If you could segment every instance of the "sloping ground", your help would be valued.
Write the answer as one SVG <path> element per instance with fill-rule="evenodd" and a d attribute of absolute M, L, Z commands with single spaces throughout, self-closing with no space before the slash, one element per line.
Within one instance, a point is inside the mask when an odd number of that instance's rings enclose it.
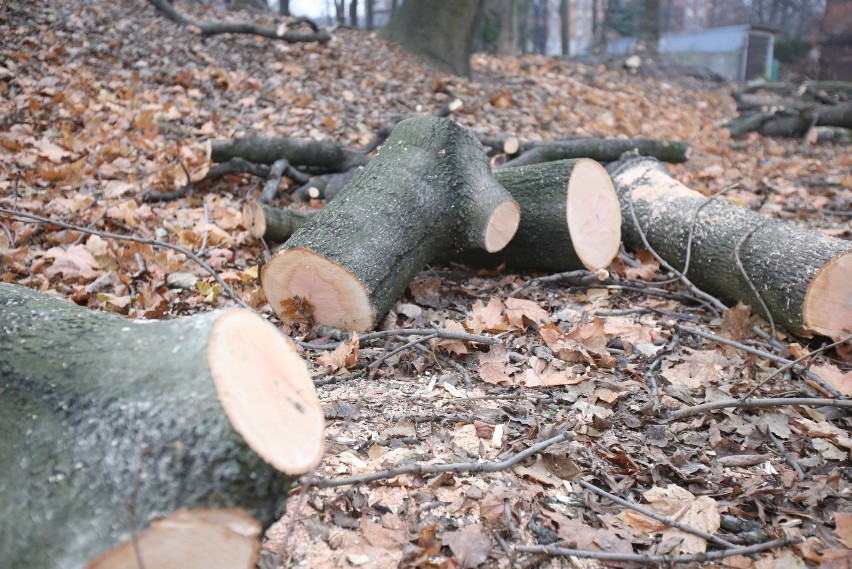
<path fill-rule="evenodd" d="M 535 285 L 530 274 L 487 274 L 435 268 L 423 271 L 386 325 L 427 328 L 431 322 L 501 335 L 507 348 L 489 350 L 446 341 L 388 358 L 375 379 L 347 378 L 346 369 L 369 363 L 407 340 L 389 339 L 317 361 L 321 352 L 305 350 L 318 378 L 337 368 L 332 382 L 319 388 L 330 421 L 328 454 L 317 476 L 346 476 L 406 464 L 501 460 L 542 438 L 572 428 L 578 435 L 537 460 L 493 474 L 400 475 L 387 482 L 314 490 L 289 500 L 290 520 L 271 530 L 268 548 L 306 566 L 464 566 L 559 566 L 559 560 L 511 550 L 516 544 L 556 543 L 586 549 L 667 553 L 703 551 L 707 543 L 660 527 L 568 480 L 569 466 L 603 488 L 668 512 L 691 525 L 717 532 L 721 513 L 727 541 L 740 545 L 780 536 L 804 536 L 805 545 L 728 561 L 735 568 L 818 561 L 823 553 L 848 561 L 849 519 L 835 513 L 849 509 L 849 418 L 826 409 L 727 410 L 664 424 L 646 412 L 652 396 L 644 378 L 654 358 L 663 406 L 673 408 L 742 395 L 776 369 L 767 360 L 694 337 L 675 338 L 669 322 L 676 319 L 718 333 L 718 323 L 683 300 L 626 291 Z M 736 183 L 725 199 L 847 238 L 852 189 L 852 156 L 847 147 L 755 138 L 732 142 L 721 124 L 736 113 L 727 87 L 684 80 L 665 84 L 612 70 L 540 57 L 502 58 L 475 56 L 473 80 L 443 76 L 366 32 L 337 30 L 331 43 L 289 45 L 247 36 L 200 37 L 160 17 L 144 2 L 6 2 L 0 19 L 0 206 L 81 226 L 175 243 L 197 252 L 248 303 L 269 315 L 255 278 L 266 251 L 242 226 L 240 205 L 260 192 L 259 180 L 238 175 L 196 188 L 181 200 L 151 205 L 142 200 L 144 192 L 176 189 L 205 175 L 207 139 L 256 132 L 364 145 L 379 127 L 412 114 L 435 112 L 454 96 L 465 102 L 454 118 L 484 135 L 516 134 L 527 140 L 582 135 L 681 139 L 693 146 L 691 160 L 670 170 L 687 185 L 709 194 Z M 0 278 L 72 299 L 79 304 L 134 316 L 163 317 L 234 304 L 204 270 L 177 252 L 85 235 L 0 214 Z M 849 382 L 847 351 L 818 357 L 813 369 L 828 380 Z M 800 379 L 780 376 L 757 391 L 760 396 L 787 396 L 804 390 Z M 746 325 L 739 339 L 761 343 Z M 527 284 L 520 303 L 508 295 Z M 192 15 L 214 19 L 218 14 L 196 10 Z"/>

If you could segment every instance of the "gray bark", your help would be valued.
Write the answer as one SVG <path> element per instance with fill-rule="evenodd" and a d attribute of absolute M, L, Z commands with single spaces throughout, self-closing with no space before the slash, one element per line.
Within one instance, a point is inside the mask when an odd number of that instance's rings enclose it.
<path fill-rule="evenodd" d="M 0 549 L 4 568 L 77 568 L 121 542 L 156 518 L 183 507 L 238 507 L 246 509 L 266 527 L 282 513 L 283 501 L 293 477 L 279 472 L 259 457 L 231 424 L 218 398 L 208 363 L 208 344 L 225 312 L 217 311 L 169 321 L 133 321 L 114 315 L 89 310 L 22 287 L 0 283 L 0 483 Z"/>
<path fill-rule="evenodd" d="M 582 138 L 580 139 L 538 144 L 532 146 L 517 157 L 504 164 L 503 168 L 522 166 L 558 160 L 580 158 L 588 158 L 601 162 L 606 162 L 618 160 L 626 152 L 636 151 L 641 155 L 653 156 L 667 162 L 684 162 L 688 157 L 688 146 L 684 143 L 676 141 L 641 139 L 604 139 Z"/>
<path fill-rule="evenodd" d="M 240 138 L 213 140 L 211 144 L 211 160 L 215 162 L 223 162 L 236 157 L 245 159 L 256 163 L 271 164 L 283 158 L 293 165 L 299 167 L 310 167 L 329 172 L 343 172 L 367 163 L 369 159 L 364 153 L 346 148 L 331 142 L 304 140 L 298 140 L 282 137 L 249 136 Z"/>
<path fill-rule="evenodd" d="M 776 322 L 795 334 L 809 335 L 813 333 L 803 320 L 803 309 L 809 286 L 817 273 L 832 260 L 852 250 L 850 242 L 791 225 L 720 200 L 708 204 L 705 197 L 682 186 L 672 187 L 667 192 L 656 180 L 668 178 L 665 167 L 654 159 L 641 158 L 626 161 L 616 168 L 612 176 L 622 204 L 623 216 L 622 235 L 626 246 L 634 249 L 645 248 L 630 213 L 631 201 L 640 225 L 653 249 L 676 269 L 683 270 L 690 227 L 695 227 L 687 276 L 695 285 L 731 306 L 740 301 L 750 305 L 755 312 L 762 312 L 760 303 L 737 264 L 734 256 L 737 245 L 749 232 L 756 228 L 740 248 L 739 255 L 744 268 Z"/>

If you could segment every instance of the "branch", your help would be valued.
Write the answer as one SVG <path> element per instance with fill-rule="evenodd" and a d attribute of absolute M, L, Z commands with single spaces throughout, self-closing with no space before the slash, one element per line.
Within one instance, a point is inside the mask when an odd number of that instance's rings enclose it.
<path fill-rule="evenodd" d="M 427 335 L 435 335 L 440 338 L 451 339 L 491 345 L 496 345 L 501 343 L 500 339 L 493 337 L 472 334 L 435 327 L 436 328 L 404 329 L 393 329 L 369 333 L 359 336 L 359 341 L 363 342 L 394 336 Z M 307 349 L 318 350 L 332 350 L 338 347 L 342 341 L 321 344 L 297 341 L 296 343 L 302 347 Z M 348 334 L 345 338 L 349 338 Z"/>
<path fill-rule="evenodd" d="M 183 26 L 193 26 L 198 28 L 203 36 L 209 36 L 229 33 L 244 34 L 252 34 L 272 39 L 284 41 L 289 43 L 310 42 L 328 42 L 331 38 L 330 34 L 324 31 L 307 33 L 303 32 L 285 32 L 249 22 L 227 22 L 223 23 L 213 22 L 194 22 L 179 12 L 166 0 L 148 0 L 156 9 L 169 19 Z"/>
<path fill-rule="evenodd" d="M 729 549 L 722 551 L 705 552 L 672 556 L 668 555 L 650 555 L 600 552 L 539 545 L 515 546 L 515 551 L 530 553 L 542 553 L 554 556 L 564 556 L 611 561 L 633 562 L 664 565 L 672 563 L 686 563 L 722 559 L 738 555 L 748 555 L 776 547 L 780 547 L 801 542 L 802 538 L 783 538 L 760 544 Z"/>
<path fill-rule="evenodd" d="M 386 478 L 392 478 L 404 474 L 434 474 L 446 472 L 485 472 L 490 473 L 506 470 L 533 455 L 555 444 L 572 439 L 574 435 L 573 431 L 567 431 L 530 447 L 501 462 L 477 462 L 442 464 L 410 464 L 391 469 L 370 474 L 358 475 L 339 479 L 319 478 L 314 480 L 313 486 L 323 488 L 367 483 Z"/>
<path fill-rule="evenodd" d="M 827 398 L 768 398 L 764 399 L 733 399 L 710 402 L 672 412 L 668 417 L 669 422 L 689 416 L 700 414 L 706 411 L 725 408 L 760 408 L 799 405 L 812 406 L 827 406 L 845 408 L 852 408 L 852 400 L 842 399 L 842 400 Z"/>

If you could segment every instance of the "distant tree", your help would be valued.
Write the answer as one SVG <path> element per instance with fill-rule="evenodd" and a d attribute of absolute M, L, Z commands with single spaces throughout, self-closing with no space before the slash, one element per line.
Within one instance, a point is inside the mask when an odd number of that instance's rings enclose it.
<path fill-rule="evenodd" d="M 365 0 L 365 8 L 366 30 L 373 30 L 375 26 L 374 25 L 374 0 Z"/>
<path fill-rule="evenodd" d="M 350 0 L 349 5 L 349 15 L 350 25 L 354 28 L 358 28 L 358 21 L 357 12 L 358 0 Z"/>
<path fill-rule="evenodd" d="M 660 35 L 660 0 L 644 0 L 643 5 L 644 9 L 642 19 L 641 31 L 640 35 L 645 44 L 646 48 L 649 53 L 656 53 L 658 50 Z"/>
<path fill-rule="evenodd" d="M 562 56 L 566 57 L 570 56 L 570 0 L 560 0 L 559 15 L 560 13 L 560 29 L 561 51 Z"/>
<path fill-rule="evenodd" d="M 345 24 L 345 0 L 335 0 L 335 8 L 336 20 L 337 24 L 341 26 Z"/>
<path fill-rule="evenodd" d="M 289 5 L 289 0 L 279 0 L 279 15 L 289 16 L 291 15 Z"/>
<path fill-rule="evenodd" d="M 470 58 L 477 18 L 484 0 L 408 0 L 401 5 L 390 22 L 381 32 L 384 37 L 401 45 L 407 50 L 422 57 L 435 67 L 457 75 L 470 76 Z"/>

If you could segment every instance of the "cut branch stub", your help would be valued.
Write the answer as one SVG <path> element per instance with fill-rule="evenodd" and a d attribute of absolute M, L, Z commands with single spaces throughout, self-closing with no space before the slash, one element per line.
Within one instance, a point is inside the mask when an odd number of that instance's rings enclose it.
<path fill-rule="evenodd" d="M 181 508 L 243 508 L 266 528 L 282 513 L 282 500 L 294 479 L 317 465 L 323 451 L 324 416 L 305 364 L 292 344 L 269 323 L 248 310 L 217 311 L 169 321 L 136 321 L 84 308 L 22 287 L 0 283 L 0 457 L 0 550 L 8 567 L 81 567 L 148 525 L 150 521 Z"/>
<path fill-rule="evenodd" d="M 704 196 L 687 188 L 669 176 L 662 164 L 648 157 L 624 161 L 613 173 L 613 180 L 624 210 L 623 235 L 627 247 L 642 248 L 643 244 L 629 212 L 631 201 L 638 220 L 652 248 L 676 269 L 683 270 L 689 233 L 694 224 L 691 259 L 687 277 L 698 287 L 731 305 L 742 301 L 761 313 L 761 303 L 752 291 L 735 258 L 737 247 L 743 268 L 776 322 L 798 335 L 822 334 L 837 339 L 852 333 L 852 243 L 792 225 L 719 200 L 709 204 Z"/>
<path fill-rule="evenodd" d="M 404 120 L 395 129 L 379 153 L 322 211 L 295 233 L 263 268 L 262 287 L 271 306 L 285 322 L 305 320 L 355 331 L 371 329 L 420 270 L 435 257 L 457 250 L 479 248 L 494 253 L 507 245 L 518 227 L 521 209 L 508 192 L 494 180 L 482 147 L 470 132 L 450 119 L 423 117 Z"/>
<path fill-rule="evenodd" d="M 522 208 L 521 222 L 517 232 L 508 246 L 499 252 L 488 254 L 478 251 L 466 251 L 453 259 L 478 265 L 495 266 L 504 262 L 512 267 L 558 271 L 585 268 L 594 271 L 607 267 L 618 252 L 621 241 L 621 214 L 619 200 L 607 171 L 597 162 L 587 159 L 559 161 L 494 171 L 494 178 L 513 195 Z"/>

